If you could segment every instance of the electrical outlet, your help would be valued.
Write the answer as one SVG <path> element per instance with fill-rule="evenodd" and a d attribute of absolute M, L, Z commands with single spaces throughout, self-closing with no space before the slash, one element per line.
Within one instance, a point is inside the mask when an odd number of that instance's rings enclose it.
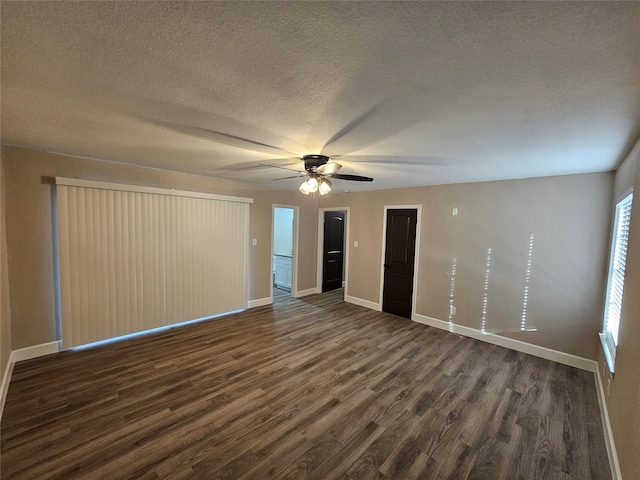
<path fill-rule="evenodd" d="M 456 307 L 451 305 L 450 308 L 450 315 L 456 315 Z"/>
<path fill-rule="evenodd" d="M 354 248 L 357 248 L 359 245 L 359 243 L 356 239 L 354 242 Z"/>
<path fill-rule="evenodd" d="M 253 246 L 257 246 L 257 238 L 253 238 L 252 240 L 252 244 Z"/>

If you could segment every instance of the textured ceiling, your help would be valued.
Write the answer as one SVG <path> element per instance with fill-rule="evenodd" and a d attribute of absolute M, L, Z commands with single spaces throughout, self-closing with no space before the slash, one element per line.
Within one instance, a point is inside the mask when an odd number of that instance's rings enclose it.
<path fill-rule="evenodd" d="M 91 2 L 1 2 L 1 71 L 2 143 L 59 153 L 221 177 L 281 188 L 298 188 L 299 180 L 271 181 L 289 172 L 258 166 L 262 163 L 300 166 L 289 158 L 313 152 L 331 155 L 345 167 L 340 172 L 376 177 L 372 184 L 335 181 L 337 190 L 360 190 L 613 170 L 640 134 L 640 2 L 441 2 Z"/>

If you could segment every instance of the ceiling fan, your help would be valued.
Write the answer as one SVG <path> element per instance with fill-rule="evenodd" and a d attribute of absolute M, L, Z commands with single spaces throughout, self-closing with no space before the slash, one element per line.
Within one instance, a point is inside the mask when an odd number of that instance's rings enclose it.
<path fill-rule="evenodd" d="M 276 134 L 266 131 L 261 133 L 260 139 L 252 138 L 197 125 L 186 125 L 148 117 L 139 117 L 142 120 L 179 133 L 242 149 L 266 153 L 271 155 L 280 154 L 283 158 L 238 163 L 216 171 L 223 178 L 236 179 L 237 171 L 268 167 L 282 169 L 298 173 L 298 175 L 274 179 L 279 180 L 308 177 L 298 189 L 306 195 L 317 192 L 323 195 L 330 192 L 333 179 L 364 182 L 372 182 L 373 178 L 364 176 L 336 173 L 343 166 L 331 160 L 335 158 L 352 163 L 388 165 L 395 169 L 400 165 L 419 168 L 426 166 L 448 166 L 454 158 L 417 155 L 409 155 L 367 154 L 363 155 L 343 154 L 334 155 L 310 154 L 302 156 L 288 157 L 286 155 L 297 155 L 300 150 L 304 149 L 306 145 L 296 145 L 294 151 L 268 143 L 262 139 Z M 358 127 L 367 118 L 379 109 L 375 107 L 353 121 L 327 141 L 321 149 L 322 152 L 328 147 L 335 151 L 335 143 Z M 297 165 L 302 160 L 304 164 L 304 170 L 297 169 Z M 288 138 L 281 138 L 279 142 L 293 143 Z M 235 173 L 230 176 L 224 176 L 223 171 Z M 282 164 L 265 163 L 275 161 Z M 349 150 L 354 151 L 352 146 Z"/>
<path fill-rule="evenodd" d="M 304 164 L 305 171 L 291 169 L 284 167 L 273 165 L 262 165 L 266 166 L 296 171 L 302 175 L 280 178 L 275 180 L 304 177 L 309 177 L 299 188 L 302 193 L 306 195 L 317 192 L 322 196 L 331 191 L 332 184 L 330 178 L 349 181 L 372 182 L 374 178 L 357 175 L 343 174 L 336 173 L 342 166 L 335 162 L 331 161 L 329 156 L 318 154 L 309 154 L 302 157 Z"/>

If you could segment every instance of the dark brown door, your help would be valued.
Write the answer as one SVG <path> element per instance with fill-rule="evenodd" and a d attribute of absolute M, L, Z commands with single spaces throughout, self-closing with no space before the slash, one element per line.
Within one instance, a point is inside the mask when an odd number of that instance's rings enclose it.
<path fill-rule="evenodd" d="M 344 234 L 345 212 L 330 211 L 324 213 L 324 235 L 323 268 L 322 291 L 325 292 L 342 287 L 343 274 L 344 248 Z"/>
<path fill-rule="evenodd" d="M 383 301 L 382 311 L 408 318 L 411 318 L 412 302 L 417 216 L 417 209 L 388 209 L 387 213 L 386 242 L 384 272 Z"/>

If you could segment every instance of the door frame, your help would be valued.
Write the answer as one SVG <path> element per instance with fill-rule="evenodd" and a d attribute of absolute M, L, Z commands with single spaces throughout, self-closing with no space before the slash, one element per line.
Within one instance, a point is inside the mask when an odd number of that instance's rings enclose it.
<path fill-rule="evenodd" d="M 346 212 L 346 218 L 344 240 L 344 254 L 343 258 L 344 270 L 344 297 L 347 298 L 349 263 L 349 252 L 350 246 L 349 242 L 350 220 L 350 207 L 327 207 L 318 209 L 318 227 L 317 258 L 316 293 L 322 293 L 323 256 L 324 244 L 324 213 L 332 211 L 342 212 Z"/>
<path fill-rule="evenodd" d="M 296 298 L 298 290 L 298 250 L 299 228 L 299 206 L 280 204 L 272 204 L 271 233 L 270 241 L 271 249 L 269 274 L 270 294 L 271 301 L 273 304 L 273 286 L 274 245 L 275 223 L 275 208 L 284 208 L 293 210 L 293 223 L 292 228 L 293 232 L 292 253 L 292 281 L 291 296 Z"/>
<path fill-rule="evenodd" d="M 384 285 L 384 268 L 386 248 L 387 214 L 388 210 L 403 209 L 415 209 L 417 212 L 414 265 L 412 292 L 411 321 L 413 320 L 416 313 L 416 305 L 417 295 L 419 255 L 421 227 L 421 216 L 422 204 L 414 204 L 412 205 L 384 205 L 382 232 L 382 242 L 380 268 L 380 277 L 379 308 L 382 312 Z"/>

